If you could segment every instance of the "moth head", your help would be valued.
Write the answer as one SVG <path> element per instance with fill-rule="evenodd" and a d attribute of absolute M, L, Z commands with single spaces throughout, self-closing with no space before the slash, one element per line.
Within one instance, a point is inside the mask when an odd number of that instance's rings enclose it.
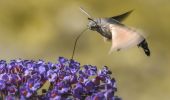
<path fill-rule="evenodd" d="M 96 31 L 99 26 L 98 25 L 96 19 L 93 19 L 81 6 L 80 8 L 81 12 L 83 12 L 86 16 L 87 14 L 89 22 L 88 25 L 88 29 L 95 31 Z"/>
<path fill-rule="evenodd" d="M 94 31 L 97 30 L 98 26 L 97 22 L 94 20 L 90 18 L 87 19 L 89 20 L 88 27 L 89 29 Z"/>

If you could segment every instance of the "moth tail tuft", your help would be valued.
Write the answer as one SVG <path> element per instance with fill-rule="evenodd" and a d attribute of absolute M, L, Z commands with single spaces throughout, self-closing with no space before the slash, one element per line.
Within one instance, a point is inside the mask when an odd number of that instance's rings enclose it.
<path fill-rule="evenodd" d="M 151 52 L 150 54 L 150 49 L 149 49 L 147 41 L 145 39 L 137 46 L 143 48 L 144 51 L 147 56 L 150 56 Z"/>

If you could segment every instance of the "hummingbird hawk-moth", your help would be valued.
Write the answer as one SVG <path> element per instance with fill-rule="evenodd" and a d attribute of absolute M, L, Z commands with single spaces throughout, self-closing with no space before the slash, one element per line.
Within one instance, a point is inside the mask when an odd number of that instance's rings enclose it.
<path fill-rule="evenodd" d="M 124 19 L 128 17 L 128 16 L 132 11 L 132 10 L 128 12 L 124 13 L 120 15 L 115 16 L 106 18 L 92 18 L 84 9 L 80 8 L 80 10 L 88 16 L 89 23 L 88 24 L 88 29 L 93 30 L 91 31 L 96 31 L 105 38 L 104 39 L 104 40 L 108 40 L 112 41 L 112 45 L 110 50 L 110 54 L 113 51 L 120 51 L 120 50 L 135 46 L 137 46 L 143 48 L 144 51 L 147 56 L 150 56 L 150 52 L 147 41 L 146 40 L 142 34 L 140 32 L 121 23 Z"/>

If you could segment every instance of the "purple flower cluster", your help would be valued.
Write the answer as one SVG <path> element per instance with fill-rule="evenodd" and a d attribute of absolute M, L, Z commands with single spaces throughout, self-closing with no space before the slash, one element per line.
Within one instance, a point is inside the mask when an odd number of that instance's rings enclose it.
<path fill-rule="evenodd" d="M 80 66 L 80 63 L 77 62 L 73 60 L 69 60 L 63 57 L 59 57 L 58 62 L 56 63 L 47 62 L 47 63 L 42 60 L 37 61 L 29 60 L 11 60 L 8 64 L 6 61 L 2 60 L 0 62 L 0 99 L 13 100 L 19 99 L 22 100 L 28 100 L 26 99 L 33 100 L 67 100 L 119 100 L 121 99 L 114 95 L 117 90 L 116 87 L 115 79 L 111 77 L 111 71 L 105 65 L 102 70 L 97 70 L 97 66 L 87 65 Z M 41 88 L 47 81 L 51 85 L 47 85 L 48 89 L 43 89 Z M 38 93 L 37 90 L 42 90 L 42 93 Z"/>

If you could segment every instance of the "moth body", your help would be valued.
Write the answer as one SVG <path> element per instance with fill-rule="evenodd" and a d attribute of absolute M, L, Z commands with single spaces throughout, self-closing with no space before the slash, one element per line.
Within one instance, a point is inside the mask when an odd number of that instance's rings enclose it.
<path fill-rule="evenodd" d="M 136 46 L 143 48 L 144 51 L 147 56 L 150 56 L 150 51 L 148 47 L 148 42 L 147 44 L 146 40 L 141 32 L 136 30 L 132 28 L 130 28 L 121 23 L 132 11 L 130 11 L 121 15 L 105 18 L 88 18 L 89 20 L 88 28 L 93 31 L 97 31 L 99 34 L 103 36 L 105 40 L 110 40 L 112 41 L 112 45 L 110 50 L 110 54 L 113 51 L 117 51 L 131 47 Z"/>

